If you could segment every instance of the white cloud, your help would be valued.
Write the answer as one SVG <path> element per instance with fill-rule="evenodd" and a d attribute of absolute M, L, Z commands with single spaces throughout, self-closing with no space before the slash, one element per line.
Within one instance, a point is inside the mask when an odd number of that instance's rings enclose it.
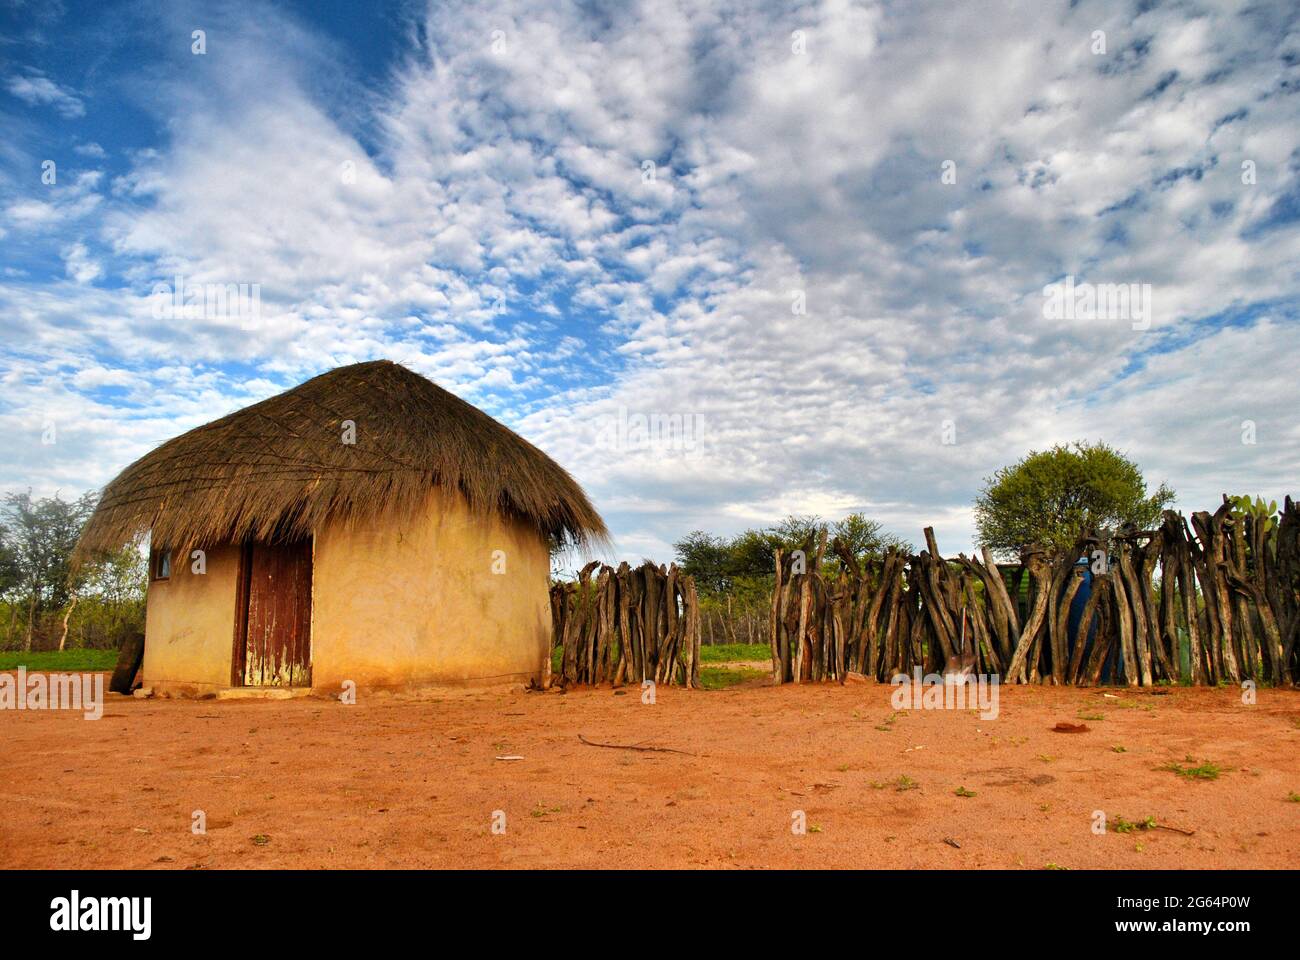
<path fill-rule="evenodd" d="M 983 477 L 1032 448 L 1087 437 L 1115 442 L 1199 508 L 1226 491 L 1281 495 L 1296 476 L 1295 380 L 1286 365 L 1295 329 L 1300 235 L 1293 220 L 1257 233 L 1293 187 L 1300 132 L 1294 96 L 1296 29 L 1277 13 L 1157 8 L 1133 15 L 1099 2 L 956 6 L 947 10 L 827 1 L 795 10 L 742 4 L 621 4 L 604 12 L 495 3 L 436 4 L 423 27 L 431 46 L 406 58 L 364 127 L 309 81 L 327 47 L 268 9 L 224 26 L 220 73 L 183 70 L 151 105 L 169 130 L 168 144 L 139 154 L 106 200 L 94 180 L 8 202 L 5 223 L 17 234 L 77 226 L 62 242 L 69 281 L 0 283 L 0 303 L 25 345 L 8 363 L 9 415 L 28 422 L 46 406 L 87 411 L 59 460 L 15 459 L 0 483 L 78 476 L 102 481 L 154 441 L 335 364 L 384 355 L 409 364 L 505 419 L 575 472 L 609 516 L 627 556 L 658 552 L 694 526 L 726 532 L 795 512 L 867 511 L 913 542 L 933 522 L 944 550 L 969 549 L 971 500 Z M 1042 287 L 1068 273 L 1093 282 L 1151 283 L 1156 316 L 1147 332 L 1120 321 L 1060 323 L 1044 319 Z M 158 324 L 148 310 L 148 286 L 179 273 L 190 282 L 261 284 L 262 315 L 182 326 Z M 598 445 L 594 433 L 617 410 L 698 416 L 706 426 L 689 457 Z M 139 408 L 85 395 L 111 385 L 138 399 Z M 1257 446 L 1239 443 L 1241 419 L 1259 423 Z M 96 223 L 105 255 L 91 257 L 85 223 Z M 1108 54 L 1091 54 L 1092 30 L 1107 30 Z M 1242 183 L 1241 160 L 1258 165 L 1258 183 Z M 221 367 L 259 370 L 256 387 Z M 794 29 L 805 30 L 806 54 L 791 50 Z M 944 161 L 955 163 L 956 184 L 941 182 Z M 807 314 L 791 312 L 796 290 L 806 298 Z M 1245 311 L 1233 326 L 1207 319 Z M 958 443 L 941 442 L 949 419 Z"/>
<path fill-rule="evenodd" d="M 80 284 L 86 284 L 91 282 L 102 274 L 102 266 L 91 257 L 89 250 L 84 243 L 78 242 L 65 247 L 61 252 L 64 260 L 67 275 Z"/>
<path fill-rule="evenodd" d="M 40 186 L 36 194 L 13 200 L 4 208 L 4 216 L 10 226 L 20 230 L 48 230 L 68 222 L 83 218 L 99 209 L 103 199 L 97 188 L 102 176 L 99 171 L 80 171 L 74 175 L 70 184 L 59 181 L 56 166 L 54 183 Z"/>
<path fill-rule="evenodd" d="M 6 81 L 5 86 L 9 93 L 31 106 L 51 105 L 64 118 L 78 118 L 85 115 L 85 107 L 81 99 L 72 92 L 37 72 L 33 72 L 23 75 L 12 75 Z"/>

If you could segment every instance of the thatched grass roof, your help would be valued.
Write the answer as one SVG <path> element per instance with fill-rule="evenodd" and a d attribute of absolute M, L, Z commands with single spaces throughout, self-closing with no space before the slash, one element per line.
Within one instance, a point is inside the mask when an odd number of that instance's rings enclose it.
<path fill-rule="evenodd" d="M 458 490 L 473 509 L 496 511 L 526 519 L 557 544 L 606 543 L 608 530 L 577 482 L 547 455 L 480 410 L 410 370 L 387 360 L 339 367 L 287 391 L 176 437 L 129 466 L 104 489 L 99 505 L 82 534 L 78 556 L 115 549 L 151 531 L 154 547 L 171 548 L 309 534 L 328 518 L 361 520 L 387 510 L 412 511 L 422 507 L 434 486 Z M 355 444 L 344 443 L 345 420 L 355 423 Z"/>

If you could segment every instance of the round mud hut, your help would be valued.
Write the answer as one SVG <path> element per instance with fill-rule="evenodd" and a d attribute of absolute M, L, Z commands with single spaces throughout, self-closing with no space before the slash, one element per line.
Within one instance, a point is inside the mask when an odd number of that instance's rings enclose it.
<path fill-rule="evenodd" d="M 128 467 L 106 487 L 78 547 L 80 557 L 150 538 L 149 584 L 141 683 L 162 695 L 204 695 L 239 688 L 296 688 L 332 694 L 355 688 L 399 688 L 539 679 L 548 663 L 551 629 L 548 591 L 551 548 L 606 542 L 606 527 L 579 485 L 547 455 L 483 412 L 398 363 L 378 361 L 342 367 L 170 440 Z"/>

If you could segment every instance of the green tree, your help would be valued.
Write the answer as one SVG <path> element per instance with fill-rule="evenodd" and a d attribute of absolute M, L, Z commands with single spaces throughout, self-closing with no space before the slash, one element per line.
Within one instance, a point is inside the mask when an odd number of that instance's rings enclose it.
<path fill-rule="evenodd" d="M 77 625 L 81 644 L 85 646 L 88 639 L 102 646 L 120 647 L 123 638 L 134 629 L 142 629 L 148 582 L 148 556 L 135 544 L 128 544 L 118 550 L 100 556 L 83 568 L 84 582 L 80 585 L 84 600 L 78 611 Z"/>
<path fill-rule="evenodd" d="M 729 570 L 732 577 L 769 577 L 774 575 L 774 550 L 778 547 L 789 549 L 791 544 L 779 535 L 770 530 L 747 530 L 732 539 L 728 544 L 729 560 Z"/>
<path fill-rule="evenodd" d="M 830 529 L 830 536 L 841 541 L 852 555 L 861 562 L 880 559 L 890 547 L 895 547 L 909 553 L 914 551 L 911 543 L 885 531 L 879 522 L 868 518 L 862 513 L 853 513 L 834 523 Z"/>
<path fill-rule="evenodd" d="M 678 564 L 683 570 L 694 578 L 698 589 L 704 594 L 718 593 L 725 588 L 731 575 L 729 543 L 723 538 L 696 529 L 674 545 Z"/>
<path fill-rule="evenodd" d="M 818 515 L 789 515 L 766 531 L 772 537 L 786 550 L 802 547 L 811 540 L 815 548 L 818 537 L 829 525 Z"/>
<path fill-rule="evenodd" d="M 814 547 L 823 530 L 830 538 L 839 537 L 859 560 L 878 559 L 890 545 L 911 551 L 911 544 L 884 531 L 879 522 L 867 519 L 863 514 L 853 514 L 831 524 L 816 515 L 792 515 L 767 528 L 746 530 L 730 539 L 696 530 L 674 544 L 678 565 L 694 578 L 702 593 L 716 594 L 735 589 L 743 581 L 755 581 L 774 577 L 774 550 L 779 548 L 786 552 L 803 548 L 811 541 Z M 835 563 L 835 559 L 827 555 L 824 562 Z"/>
<path fill-rule="evenodd" d="M 9 530 L 4 525 L 0 524 L 0 598 L 7 595 L 21 583 L 21 575 L 15 550 L 11 547 Z"/>
<path fill-rule="evenodd" d="M 1141 469 L 1134 462 L 1104 443 L 1059 445 L 1045 451 L 1032 451 L 1016 464 L 1001 469 L 987 480 L 974 505 L 978 542 L 1004 557 L 1013 557 L 1032 543 L 1050 549 L 1068 549 L 1083 530 L 1106 534 L 1125 524 L 1144 529 L 1157 524 L 1162 510 L 1175 500 L 1175 492 L 1163 483 L 1149 495 Z"/>
<path fill-rule="evenodd" d="M 13 553 L 18 572 L 19 585 L 28 607 L 25 647 L 30 652 L 38 614 L 50 609 L 60 609 L 70 604 L 76 586 L 71 577 L 71 555 L 85 523 L 95 508 L 96 495 L 88 492 L 71 503 L 56 496 L 34 500 L 29 492 L 6 495 L 4 507 L 4 525 L 8 532 L 8 544 Z"/>

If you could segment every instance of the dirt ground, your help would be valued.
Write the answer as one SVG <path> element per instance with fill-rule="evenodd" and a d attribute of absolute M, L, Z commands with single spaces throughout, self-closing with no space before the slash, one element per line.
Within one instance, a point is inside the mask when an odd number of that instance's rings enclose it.
<path fill-rule="evenodd" d="M 499 690 L 451 694 L 436 700 L 363 695 L 354 707 L 319 698 L 275 702 L 140 700 L 112 695 L 99 722 L 70 713 L 3 711 L 0 723 L 0 866 L 39 868 L 695 867 L 1297 868 L 1300 859 L 1300 771 L 1300 692 L 1261 690 L 1257 705 L 1243 706 L 1237 691 L 1176 688 L 1161 694 L 1109 689 L 1004 688 L 996 721 L 968 711 L 914 710 L 893 717 L 887 685 L 773 687 L 755 683 L 717 692 L 659 691 L 656 704 L 644 705 L 636 688 L 536 693 Z M 1207 761 L 1224 768 L 1217 780 L 1189 780 L 1161 766 Z M 1115 832 L 1117 817 L 1136 824 L 1147 818 L 1190 834 L 1160 828 Z M 623 750 L 586 745 L 579 736 L 602 743 L 670 748 L 684 753 Z M 1091 830 L 1095 810 L 1105 811 L 1113 829 L 1100 837 Z M 1057 721 L 1088 724 L 1087 734 L 1055 734 Z M 192 816 L 202 810 L 207 834 L 192 833 Z M 504 812 L 504 833 L 493 833 L 494 811 Z M 792 832 L 799 810 L 808 832 Z"/>

